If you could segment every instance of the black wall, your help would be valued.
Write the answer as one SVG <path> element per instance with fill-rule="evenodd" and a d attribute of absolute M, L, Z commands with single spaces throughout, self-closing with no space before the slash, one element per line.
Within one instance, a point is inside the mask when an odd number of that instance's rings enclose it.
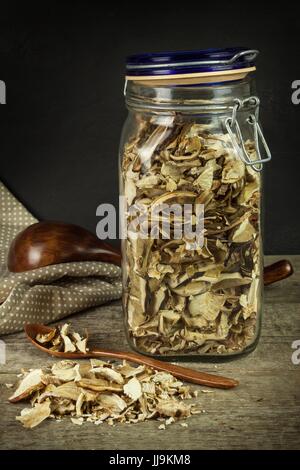
<path fill-rule="evenodd" d="M 7 104 L 0 107 L 0 178 L 40 219 L 58 219 L 80 224 L 94 231 L 97 222 L 96 207 L 102 202 L 118 202 L 117 160 L 119 136 L 126 113 L 123 97 L 124 60 L 126 55 L 137 52 L 244 45 L 261 50 L 257 74 L 258 91 L 262 102 L 261 115 L 265 133 L 273 154 L 273 161 L 266 166 L 265 185 L 265 253 L 299 253 L 300 205 L 300 175 L 299 171 L 300 149 L 300 105 L 296 106 L 291 103 L 291 83 L 300 78 L 300 65 L 299 16 L 292 5 L 274 4 L 264 10 L 253 2 L 223 2 L 221 6 L 214 2 L 140 2 L 138 7 L 132 4 L 81 2 L 40 3 L 35 5 L 24 2 L 22 8 L 17 4 L 1 2 L 0 25 L 0 79 L 7 83 Z"/>

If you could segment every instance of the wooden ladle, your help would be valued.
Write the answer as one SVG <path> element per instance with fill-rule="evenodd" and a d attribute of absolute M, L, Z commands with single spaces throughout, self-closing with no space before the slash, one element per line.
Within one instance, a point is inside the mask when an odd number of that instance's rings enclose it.
<path fill-rule="evenodd" d="M 226 389 L 232 388 L 238 385 L 238 381 L 233 379 L 201 372 L 191 369 L 158 360 L 151 357 L 141 355 L 135 352 L 119 351 L 100 349 L 91 350 L 86 353 L 77 352 L 73 353 L 58 352 L 48 349 L 37 342 L 36 338 L 37 334 L 47 334 L 55 330 L 53 328 L 40 324 L 28 324 L 24 326 L 25 332 L 28 338 L 35 347 L 46 353 L 61 359 L 79 359 L 88 358 L 107 357 L 125 360 L 148 366 L 161 371 L 169 372 L 179 379 L 198 384 L 210 387 Z"/>
<path fill-rule="evenodd" d="M 121 265 L 121 255 L 119 250 L 100 240 L 93 234 L 80 226 L 59 222 L 45 222 L 36 223 L 28 227 L 17 235 L 10 247 L 7 264 L 8 268 L 11 272 L 23 272 L 55 264 L 78 261 L 102 261 Z"/>
<path fill-rule="evenodd" d="M 28 227 L 17 235 L 11 244 L 8 256 L 8 269 L 12 272 L 23 272 L 55 264 L 78 261 L 102 261 L 121 265 L 121 254 L 119 250 L 100 240 L 93 234 L 80 226 L 59 222 L 38 222 Z M 293 273 L 293 269 L 289 260 L 281 260 L 264 268 L 264 284 L 268 285 L 288 277 Z"/>

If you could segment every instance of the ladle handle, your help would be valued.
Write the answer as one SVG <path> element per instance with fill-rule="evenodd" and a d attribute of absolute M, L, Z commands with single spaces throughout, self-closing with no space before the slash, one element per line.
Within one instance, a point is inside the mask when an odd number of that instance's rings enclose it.
<path fill-rule="evenodd" d="M 228 389 L 237 386 L 239 382 L 233 379 L 228 378 L 198 371 L 166 362 L 161 361 L 148 356 L 144 356 L 137 353 L 131 352 L 105 351 L 95 349 L 95 350 L 89 352 L 97 357 L 103 357 L 107 356 L 125 360 L 148 366 L 157 370 L 168 372 L 172 374 L 179 379 L 201 385 L 217 388 Z"/>
<path fill-rule="evenodd" d="M 279 281 L 285 279 L 293 274 L 294 270 L 291 264 L 288 260 L 281 260 L 277 262 L 265 267 L 264 270 L 264 285 L 267 286 L 274 283 Z"/>

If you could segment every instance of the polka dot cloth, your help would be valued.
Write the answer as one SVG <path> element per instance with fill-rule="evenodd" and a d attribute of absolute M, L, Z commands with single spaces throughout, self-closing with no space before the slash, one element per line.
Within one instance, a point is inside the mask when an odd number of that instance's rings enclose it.
<path fill-rule="evenodd" d="M 99 305 L 108 301 L 120 298 L 122 290 L 120 281 L 121 271 L 119 267 L 111 264 L 98 262 L 74 262 L 50 266 L 22 273 L 10 273 L 6 268 L 7 252 L 11 242 L 17 233 L 29 225 L 37 221 L 12 195 L 0 181 L 0 335 L 11 333 L 22 330 L 25 323 L 49 323 L 85 309 Z"/>

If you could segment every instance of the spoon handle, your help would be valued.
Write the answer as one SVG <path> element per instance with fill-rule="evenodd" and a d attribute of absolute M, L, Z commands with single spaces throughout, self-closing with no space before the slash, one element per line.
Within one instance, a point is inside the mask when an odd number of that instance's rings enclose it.
<path fill-rule="evenodd" d="M 151 367 L 157 370 L 168 372 L 172 374 L 179 379 L 197 384 L 204 385 L 210 387 L 228 389 L 237 386 L 239 382 L 233 379 L 202 372 L 191 369 L 155 359 L 151 357 L 145 356 L 132 352 L 111 351 L 99 350 L 96 349 L 88 352 L 89 356 L 98 357 L 111 357 L 119 359 L 122 359 Z"/>
<path fill-rule="evenodd" d="M 293 268 L 291 264 L 288 260 L 281 260 L 279 261 L 274 263 L 264 268 L 264 285 L 266 286 L 281 280 L 285 279 L 293 274 Z"/>

